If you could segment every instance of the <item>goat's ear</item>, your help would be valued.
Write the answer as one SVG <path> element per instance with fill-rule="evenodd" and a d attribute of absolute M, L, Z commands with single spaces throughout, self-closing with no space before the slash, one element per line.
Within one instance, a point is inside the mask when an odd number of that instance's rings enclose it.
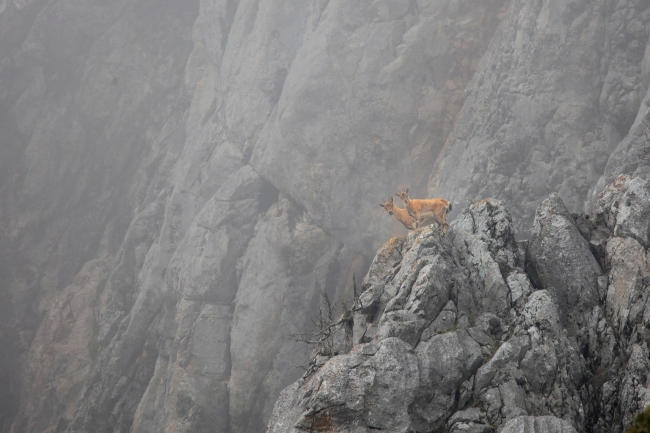
<path fill-rule="evenodd" d="M 385 208 L 385 204 L 379 204 L 379 206 L 382 206 L 380 207 Z"/>
<path fill-rule="evenodd" d="M 392 203 L 393 203 L 393 199 L 392 195 L 389 195 L 389 202 Z"/>

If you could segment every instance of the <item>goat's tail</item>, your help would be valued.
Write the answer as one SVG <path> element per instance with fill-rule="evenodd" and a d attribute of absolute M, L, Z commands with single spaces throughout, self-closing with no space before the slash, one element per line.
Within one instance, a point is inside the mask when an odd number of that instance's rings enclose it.
<path fill-rule="evenodd" d="M 453 207 L 451 202 L 450 201 L 448 205 L 445 213 L 448 214 L 451 210 L 452 212 Z"/>

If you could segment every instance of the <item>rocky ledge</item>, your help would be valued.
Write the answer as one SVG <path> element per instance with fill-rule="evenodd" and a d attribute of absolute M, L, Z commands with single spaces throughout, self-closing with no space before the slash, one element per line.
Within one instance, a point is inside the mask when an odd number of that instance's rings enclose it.
<path fill-rule="evenodd" d="M 322 359 L 318 367 L 281 392 L 268 427 L 268 433 L 309 432 L 369 432 L 374 429 L 395 432 L 621 432 L 650 401 L 649 375 L 650 309 L 647 304 L 650 284 L 650 182 L 622 175 L 601 193 L 595 209 L 589 214 L 570 214 L 557 194 L 552 194 L 538 207 L 530 240 L 516 241 L 510 215 L 501 201 L 490 199 L 469 203 L 444 237 L 432 226 L 399 238 L 393 238 L 380 249 L 365 278 L 355 312 L 337 334 L 339 354 Z"/>

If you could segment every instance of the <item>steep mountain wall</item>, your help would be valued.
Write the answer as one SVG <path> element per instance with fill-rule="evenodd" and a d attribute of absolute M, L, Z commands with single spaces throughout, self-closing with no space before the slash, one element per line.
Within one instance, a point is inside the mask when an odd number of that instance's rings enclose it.
<path fill-rule="evenodd" d="M 429 194 L 450 197 L 460 202 L 485 197 L 499 197 L 509 204 L 519 233 L 530 229 L 537 204 L 550 192 L 557 191 L 572 211 L 585 210 L 594 204 L 596 195 L 621 172 L 631 173 L 638 168 L 635 155 L 647 129 L 641 120 L 647 115 L 650 51 L 650 3 L 624 0 L 530 1 L 514 1 L 483 59 L 472 84 L 472 90 L 445 145 L 429 183 Z"/>
<path fill-rule="evenodd" d="M 279 391 L 299 377 L 308 351 L 289 336 L 308 327 L 324 289 L 334 298 L 352 298 L 352 276 L 364 275 L 377 248 L 390 236 L 406 231 L 376 205 L 397 188 L 409 185 L 413 196 L 442 193 L 462 208 L 463 200 L 489 194 L 507 201 L 519 227 L 527 227 L 535 205 L 558 185 L 570 184 L 576 163 L 589 173 L 576 188 L 559 190 L 572 211 L 586 203 L 599 178 L 602 187 L 620 171 L 637 169 L 632 152 L 643 136 L 647 67 L 648 7 L 644 2 L 612 1 L 536 2 L 459 0 L 319 1 L 256 0 L 136 1 L 0 0 L 0 348 L 0 420 L 3 432 L 84 431 L 189 431 L 262 432 Z M 560 152 L 564 157 L 518 159 L 519 174 L 510 176 L 495 165 L 486 177 L 468 155 L 485 161 L 483 124 L 508 124 L 508 134 L 489 140 L 499 158 L 533 151 L 528 137 L 539 135 L 534 111 L 511 102 L 513 93 L 537 102 L 542 91 L 549 95 L 543 113 L 555 112 L 556 125 L 534 152 Z M 521 183 L 533 172 L 542 177 L 531 180 L 532 189 Z M 500 123 L 489 117 L 491 110 L 510 121 Z M 599 75 L 588 84 L 580 70 Z M 479 138 L 461 141 L 470 129 Z M 504 187 L 502 175 L 512 177 L 512 185 Z M 544 85 L 534 77 L 552 75 Z"/>
<path fill-rule="evenodd" d="M 570 214 L 558 194 L 552 194 L 538 206 L 530 241 L 516 242 L 511 217 L 501 201 L 490 199 L 469 203 L 444 237 L 435 229 L 423 228 L 405 237 L 392 239 L 377 252 L 352 315 L 336 329 L 334 338 L 342 349 L 338 354 L 328 353 L 326 344 L 319 348 L 311 371 L 282 392 L 269 425 L 268 433 L 316 431 L 341 432 L 369 432 L 377 429 L 394 432 L 568 432 L 620 432 L 630 425 L 635 415 L 650 404 L 648 340 L 650 281 L 650 182 L 634 177 L 620 176 L 600 194 L 596 208 L 589 214 Z"/>

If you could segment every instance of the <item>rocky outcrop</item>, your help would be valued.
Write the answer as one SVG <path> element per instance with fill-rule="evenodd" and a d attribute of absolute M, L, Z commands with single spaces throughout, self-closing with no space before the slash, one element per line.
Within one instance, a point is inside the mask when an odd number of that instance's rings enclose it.
<path fill-rule="evenodd" d="M 353 320 L 352 348 L 347 353 L 334 356 L 282 392 L 268 426 L 269 433 L 312 431 L 368 432 L 375 429 L 391 431 L 502 432 L 620 432 L 631 423 L 634 415 L 650 403 L 648 348 L 648 297 L 650 286 L 647 241 L 648 213 L 634 212 L 650 204 L 650 182 L 634 177 L 621 176 L 601 194 L 596 208 L 589 214 L 570 214 L 557 194 L 550 195 L 538 208 L 530 241 L 516 242 L 510 217 L 503 203 L 492 198 L 468 204 L 445 237 L 431 226 L 392 240 L 381 249 L 369 269 Z"/>

